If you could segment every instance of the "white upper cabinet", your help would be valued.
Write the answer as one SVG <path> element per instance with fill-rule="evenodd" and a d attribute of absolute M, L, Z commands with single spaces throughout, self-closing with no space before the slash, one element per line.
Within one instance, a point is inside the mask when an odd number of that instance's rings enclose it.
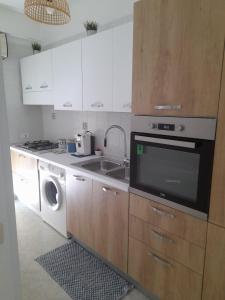
<path fill-rule="evenodd" d="M 86 111 L 113 111 L 113 30 L 107 30 L 94 35 L 89 37 L 82 40 L 82 57 L 83 79 L 83 109 Z"/>
<path fill-rule="evenodd" d="M 24 97 L 24 104 L 37 105 L 48 105 L 52 104 L 52 97 L 51 92 L 53 88 L 52 67 L 52 49 L 32 56 L 21 59 L 21 68 L 22 82 Z"/>
<path fill-rule="evenodd" d="M 113 111 L 122 112 L 131 112 L 132 88 L 132 70 L 133 48 L 133 23 L 131 22 L 124 25 L 114 28 L 113 33 Z"/>
<path fill-rule="evenodd" d="M 53 67 L 54 89 L 54 105 L 56 110 L 75 110 L 82 111 L 82 48 L 81 41 L 79 40 L 53 49 Z"/>

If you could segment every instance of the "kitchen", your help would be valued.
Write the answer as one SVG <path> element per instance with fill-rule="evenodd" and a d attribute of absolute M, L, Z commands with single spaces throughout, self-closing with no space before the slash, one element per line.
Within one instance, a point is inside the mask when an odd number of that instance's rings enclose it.
<path fill-rule="evenodd" d="M 28 29 L 45 39 L 45 47 L 39 54 L 31 54 L 29 32 L 17 34 L 15 29 L 7 28 L 3 31 L 14 31 L 17 37 L 7 34 L 9 54 L 3 62 L 3 71 L 11 148 L 12 172 L 16 207 L 18 238 L 22 273 L 23 299 L 30 299 L 30 294 L 40 299 L 134 299 L 225 299 L 224 266 L 225 225 L 224 154 L 224 91 L 225 83 L 224 70 L 225 4 L 223 0 L 185 1 L 175 0 L 170 2 L 151 0 L 127 1 L 120 10 L 115 10 L 116 4 L 109 1 L 100 8 L 98 4 L 92 5 L 88 3 L 78 1 L 70 4 L 72 18 L 76 14 L 80 27 L 75 30 L 69 27 L 67 34 L 56 26 L 51 27 L 31 21 L 23 15 L 25 24 L 33 24 Z M 103 26 L 86 36 L 80 29 L 89 13 L 88 9 L 92 9 L 92 16 L 102 18 Z M 0 10 L 5 15 L 21 18 L 21 14 L 3 6 Z M 100 282 L 96 270 L 107 273 Z M 88 265 L 83 262 L 87 257 L 93 262 Z M 29 16 L 29 10 L 25 7 L 25 14 Z M 73 269 L 68 272 L 68 265 Z"/>

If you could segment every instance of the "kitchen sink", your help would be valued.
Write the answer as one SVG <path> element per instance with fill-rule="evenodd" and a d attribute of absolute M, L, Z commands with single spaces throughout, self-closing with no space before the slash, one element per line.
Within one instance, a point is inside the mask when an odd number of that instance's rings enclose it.
<path fill-rule="evenodd" d="M 129 178 L 130 168 L 122 167 L 121 168 L 107 172 L 107 176 L 120 180 L 125 180 L 129 181 Z"/>
<path fill-rule="evenodd" d="M 126 168 L 123 164 L 123 163 L 111 160 L 104 157 L 100 157 L 102 158 L 92 159 L 91 160 L 84 162 L 70 164 L 73 166 L 79 167 L 89 171 L 107 176 L 108 176 L 112 178 L 128 182 L 129 180 L 129 168 Z"/>
<path fill-rule="evenodd" d="M 93 171 L 98 171 L 100 170 L 104 172 L 105 170 L 106 172 L 114 169 L 122 165 L 119 163 L 118 163 L 103 159 L 100 160 L 92 162 L 90 162 L 82 164 L 82 167 L 88 170 Z"/>

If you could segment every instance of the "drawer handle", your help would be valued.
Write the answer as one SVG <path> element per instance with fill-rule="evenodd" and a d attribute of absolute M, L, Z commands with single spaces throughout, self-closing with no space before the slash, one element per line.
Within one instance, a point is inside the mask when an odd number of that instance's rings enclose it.
<path fill-rule="evenodd" d="M 48 84 L 43 84 L 39 87 L 42 89 L 48 88 Z"/>
<path fill-rule="evenodd" d="M 104 107 L 104 104 L 100 102 L 95 102 L 97 103 L 93 103 L 92 102 L 91 107 L 95 107 L 99 108 Z"/>
<path fill-rule="evenodd" d="M 160 239 L 170 243 L 174 243 L 176 242 L 172 239 L 168 237 L 167 236 L 160 233 L 154 230 L 152 230 L 152 233 Z"/>
<path fill-rule="evenodd" d="M 114 191 L 107 187 L 103 186 L 102 189 L 103 192 L 107 193 L 108 192 L 113 193 L 115 196 L 119 193 L 116 191 Z"/>
<path fill-rule="evenodd" d="M 83 177 L 75 175 L 72 176 L 78 181 L 80 181 L 84 182 L 85 180 Z"/>
<path fill-rule="evenodd" d="M 174 214 L 170 213 L 167 212 L 155 207 L 152 207 L 152 210 L 156 213 L 161 216 L 170 217 L 168 218 L 174 219 L 176 216 Z"/>
<path fill-rule="evenodd" d="M 157 110 L 181 110 L 182 108 L 183 107 L 179 104 L 174 104 L 172 105 L 158 105 L 154 106 L 154 109 Z"/>
<path fill-rule="evenodd" d="M 19 154 L 19 158 L 27 159 L 26 158 L 26 156 L 22 155 L 24 154 Z"/>
<path fill-rule="evenodd" d="M 28 85 L 30 86 L 26 86 L 25 89 L 26 90 L 32 90 L 32 86 Z"/>
<path fill-rule="evenodd" d="M 67 102 L 63 104 L 63 107 L 70 108 L 68 107 L 72 107 L 72 103 L 71 102 Z"/>
<path fill-rule="evenodd" d="M 170 262 L 166 260 L 151 252 L 149 252 L 148 255 L 152 256 L 155 261 L 167 267 L 173 267 L 173 266 Z"/>

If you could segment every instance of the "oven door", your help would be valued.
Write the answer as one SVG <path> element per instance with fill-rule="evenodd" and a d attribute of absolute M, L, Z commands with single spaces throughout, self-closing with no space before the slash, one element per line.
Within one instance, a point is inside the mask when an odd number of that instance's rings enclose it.
<path fill-rule="evenodd" d="M 142 191 L 141 195 L 152 195 L 156 196 L 160 199 L 168 200 L 207 214 L 209 209 L 209 205 L 211 182 L 214 145 L 214 141 L 184 138 L 167 136 L 136 133 L 132 133 L 131 138 L 131 177 L 130 181 L 131 191 Z"/>

